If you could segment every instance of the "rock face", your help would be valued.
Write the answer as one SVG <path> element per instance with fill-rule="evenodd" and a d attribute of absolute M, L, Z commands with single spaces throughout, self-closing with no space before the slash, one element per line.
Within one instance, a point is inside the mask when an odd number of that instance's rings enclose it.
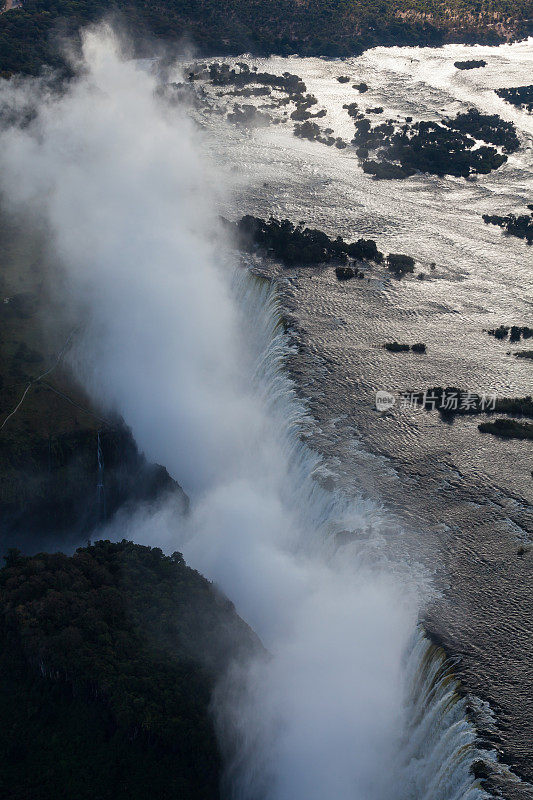
<path fill-rule="evenodd" d="M 210 710 L 213 686 L 231 662 L 263 651 L 258 639 L 236 613 L 231 603 L 217 592 L 207 580 L 185 565 L 179 552 L 168 558 L 160 550 L 124 542 L 99 542 L 68 557 L 60 553 L 26 558 L 10 551 L 0 575 L 0 705 L 3 719 L 10 721 L 0 729 L 0 796 L 54 800 L 60 797 L 107 800 L 170 800 L 177 797 L 187 800 L 219 800 L 220 757 Z"/>
<path fill-rule="evenodd" d="M 123 504 L 153 500 L 172 490 L 186 511 L 188 503 L 186 495 L 161 466 L 149 464 L 139 452 L 129 431 L 124 426 L 118 425 L 115 429 L 71 431 L 43 438 L 36 438 L 23 445 L 19 436 L 6 434 L 0 440 L 0 540 L 2 553 L 10 546 L 30 551 L 63 544 L 67 546 L 78 543 L 102 523 L 112 518 Z"/>
<path fill-rule="evenodd" d="M 107 520 L 124 504 L 152 500 L 172 490 L 185 510 L 188 499 L 162 467 L 149 464 L 138 450 L 129 431 L 119 419 L 106 418 L 106 412 L 94 404 L 77 381 L 66 363 L 69 347 L 76 338 L 76 328 L 66 322 L 45 287 L 56 279 L 55 273 L 49 274 L 39 234 L 0 215 L 0 257 L 2 262 L 0 316 L 0 541 L 0 556 L 10 547 L 17 547 L 27 553 L 59 548 L 73 548 L 86 540 L 99 524 Z"/>

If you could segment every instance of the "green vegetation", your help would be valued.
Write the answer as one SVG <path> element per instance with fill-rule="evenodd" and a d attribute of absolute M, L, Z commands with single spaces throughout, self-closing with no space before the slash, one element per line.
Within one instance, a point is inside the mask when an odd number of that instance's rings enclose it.
<path fill-rule="evenodd" d="M 394 353 L 401 352 L 407 352 L 411 349 L 409 344 L 403 344 L 395 341 L 393 342 L 384 344 L 384 348 L 389 351 Z"/>
<path fill-rule="evenodd" d="M 419 403 L 427 410 L 437 409 L 442 415 L 462 415 L 502 413 L 520 415 L 533 418 L 533 399 L 531 395 L 520 398 L 498 398 L 494 395 L 482 394 L 463 390 L 457 387 L 433 387 L 423 392 L 413 393 Z"/>
<path fill-rule="evenodd" d="M 238 653 L 251 654 L 261 646 L 227 600 L 221 597 L 203 577 L 185 565 L 180 553 L 166 558 L 161 551 L 123 541 L 117 544 L 102 541 L 71 556 L 40 554 L 29 559 L 12 550 L 0 575 L 0 706 L 3 723 L 0 729 L 0 796 L 24 800 L 85 800 L 188 799 L 217 800 L 219 796 L 220 759 L 208 707 L 215 680 Z"/>
<path fill-rule="evenodd" d="M 487 63 L 485 60 L 481 59 L 480 60 L 470 59 L 471 60 L 459 61 L 454 62 L 455 67 L 460 70 L 469 70 L 486 67 Z"/>
<path fill-rule="evenodd" d="M 459 113 L 452 119 L 444 119 L 442 123 L 423 121 L 399 125 L 392 120 L 372 126 L 371 121 L 357 110 L 357 104 L 352 103 L 344 106 L 355 120 L 355 133 L 351 143 L 357 147 L 357 155 L 361 159 L 364 172 L 381 179 L 402 179 L 410 177 L 418 171 L 441 176 L 452 175 L 465 178 L 472 174 L 486 174 L 498 168 L 508 160 L 505 154 L 515 152 L 520 145 L 514 124 L 503 120 L 496 115 L 486 115 L 473 108 L 464 113 Z M 477 139 L 501 147 L 505 153 L 498 152 L 495 147 L 477 146 Z M 380 158 L 367 160 L 370 152 Z"/>
<path fill-rule="evenodd" d="M 316 141 L 329 146 L 335 145 L 340 149 L 345 148 L 346 144 L 341 137 L 335 137 L 330 134 L 331 129 L 322 130 L 317 124 L 307 120 L 300 124 L 295 125 L 293 132 L 295 136 L 312 141 Z"/>
<path fill-rule="evenodd" d="M 517 107 L 530 112 L 533 112 L 533 84 L 524 86 L 499 89 L 495 90 L 497 95 Z"/>
<path fill-rule="evenodd" d="M 406 352 L 411 351 L 418 354 L 422 354 L 426 353 L 426 345 L 423 343 L 416 343 L 412 345 L 402 343 L 394 342 L 383 344 L 384 348 L 390 352 Z"/>
<path fill-rule="evenodd" d="M 533 243 L 533 205 L 528 205 L 529 214 L 516 215 L 511 213 L 504 216 L 484 214 L 483 219 L 486 224 L 492 224 L 503 228 L 506 234 L 519 238 L 525 239 L 528 244 Z"/>
<path fill-rule="evenodd" d="M 520 146 L 514 123 L 506 121 L 495 114 L 483 114 L 476 109 L 472 108 L 466 112 L 459 113 L 452 119 L 445 120 L 444 125 L 451 129 L 460 131 L 484 142 L 502 147 L 505 153 L 515 153 Z"/>
<path fill-rule="evenodd" d="M 531 0 L 449 0 L 444 4 L 437 0 L 264 0 L 168 0 L 163 5 L 143 0 L 25 0 L 23 8 L 5 13 L 0 17 L 0 71 L 37 73 L 43 64 L 61 64 L 61 59 L 57 47 L 57 34 L 76 32 L 83 25 L 109 13 L 117 15 L 138 41 L 153 37 L 176 44 L 186 36 L 202 54 L 237 54 L 243 52 L 338 56 L 354 55 L 374 45 L 439 45 L 446 42 L 494 43 L 527 36 L 531 31 Z"/>
<path fill-rule="evenodd" d="M 370 260 L 381 263 L 383 256 L 373 240 L 360 239 L 351 243 L 345 242 L 340 236 L 333 239 L 322 231 L 305 227 L 301 224 L 296 226 L 287 219 L 279 220 L 272 217 L 267 221 L 246 214 L 234 225 L 226 221 L 226 225 L 232 230 L 243 249 L 252 250 L 256 248 L 278 259 L 286 266 L 298 265 L 309 265 L 336 262 L 345 262 L 349 259 Z M 346 277 L 354 277 L 353 273 Z"/>
<path fill-rule="evenodd" d="M 526 440 L 533 440 L 533 423 L 524 423 L 513 420 L 505 419 L 498 419 L 493 422 L 482 423 L 477 427 L 482 433 L 490 433 L 505 438 L 510 438 Z"/>
<path fill-rule="evenodd" d="M 392 253 L 387 256 L 387 263 L 388 269 L 392 272 L 399 278 L 408 273 L 414 273 L 415 261 L 411 256 L 400 254 L 394 254 Z"/>
<path fill-rule="evenodd" d="M 510 326 L 501 325 L 495 329 L 490 329 L 485 332 L 499 340 L 507 339 L 508 334 L 510 342 L 519 342 L 521 337 L 525 340 L 533 337 L 533 329 L 528 326 L 515 326 L 517 325 Z"/>

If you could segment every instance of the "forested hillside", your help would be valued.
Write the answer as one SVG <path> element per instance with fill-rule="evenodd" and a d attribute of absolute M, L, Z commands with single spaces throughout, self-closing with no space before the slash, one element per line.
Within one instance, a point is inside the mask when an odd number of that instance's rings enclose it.
<path fill-rule="evenodd" d="M 76 31 L 80 25 L 95 20 L 109 12 L 118 13 L 129 31 L 137 41 L 152 36 L 171 42 L 185 41 L 194 45 L 201 54 L 225 54 L 246 52 L 337 56 L 357 54 L 367 47 L 379 44 L 441 44 L 445 42 L 497 42 L 525 36 L 532 32 L 533 0 L 345 0 L 164 0 L 110 0 L 25 0 L 23 8 L 4 13 L 0 19 L 0 72 L 37 72 L 43 63 L 61 63 L 57 44 L 64 33 Z"/>
<path fill-rule="evenodd" d="M 214 681 L 239 652 L 250 653 L 261 645 L 227 600 L 219 596 L 207 580 L 185 565 L 180 554 L 165 558 L 160 550 L 127 543 L 100 542 L 69 557 L 61 554 L 24 557 L 12 550 L 0 575 L 0 761 L 0 796 L 8 800 L 73 800 L 116 800 L 148 797 L 217 800 L 220 774 L 219 755 L 209 708 Z"/>

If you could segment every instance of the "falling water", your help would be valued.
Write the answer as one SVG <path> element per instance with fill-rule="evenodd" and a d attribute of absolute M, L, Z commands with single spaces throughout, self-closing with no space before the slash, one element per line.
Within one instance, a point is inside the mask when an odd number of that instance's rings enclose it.
<path fill-rule="evenodd" d="M 185 520 L 152 508 L 117 524 L 114 534 L 183 551 L 189 563 L 218 584 L 262 639 L 269 655 L 236 668 L 219 683 L 214 710 L 227 764 L 226 789 L 235 800 L 472 800 L 485 796 L 468 769 L 475 757 L 474 736 L 452 679 L 417 627 L 426 592 L 426 576 L 411 560 L 391 557 L 390 536 L 401 533 L 391 516 L 369 499 L 326 490 L 319 481 L 325 468 L 319 455 L 305 444 L 313 424 L 284 367 L 290 346 L 282 327 L 275 287 L 220 259 L 223 244 L 214 219 L 211 183 L 195 147 L 196 130 L 178 111 L 163 107 L 155 78 L 122 58 L 113 35 L 105 30 L 85 36 L 85 70 L 66 95 L 41 97 L 39 84 L 4 89 L 3 102 L 21 105 L 24 91 L 38 100 L 36 114 L 25 128 L 5 131 L 1 140 L 2 180 L 13 206 L 39 215 L 50 229 L 50 244 L 68 279 L 68 299 L 82 305 L 87 321 L 75 364 L 79 376 L 100 403 L 121 412 L 148 458 L 163 464 L 191 495 L 191 513 Z"/>
<path fill-rule="evenodd" d="M 253 321 L 256 368 L 253 379 L 255 391 L 261 397 L 284 440 L 284 451 L 291 477 L 287 488 L 301 519 L 302 540 L 292 542 L 292 551 L 300 557 L 316 557 L 340 574 L 347 570 L 355 584 L 366 570 L 379 582 L 382 572 L 397 572 L 411 590 L 420 578 L 410 567 L 388 562 L 386 542 L 387 517 L 371 501 L 349 498 L 323 488 L 315 479 L 321 473 L 322 459 L 306 445 L 303 435 L 314 425 L 285 370 L 285 361 L 291 350 L 284 330 L 275 286 L 239 269 L 233 281 L 234 294 L 242 315 L 243 330 L 252 330 L 249 323 Z M 476 747 L 476 732 L 467 716 L 466 703 L 450 662 L 441 648 L 432 644 L 426 637 L 421 626 L 417 625 L 404 649 L 399 690 L 402 700 L 402 714 L 397 718 L 398 730 L 394 760 L 387 765 L 394 772 L 394 791 L 389 796 L 402 800 L 478 800 L 488 796 L 470 769 L 474 761 L 491 756 Z M 289 797 L 283 792 L 273 794 L 267 765 L 263 763 L 260 768 L 256 750 L 266 745 L 265 731 L 250 738 L 250 724 L 239 730 L 246 715 L 241 708 L 243 672 L 238 672 L 237 687 L 230 682 L 222 686 L 221 694 L 229 693 L 219 712 L 219 723 L 226 741 L 231 743 L 226 753 L 229 762 L 227 792 L 234 798 Z M 339 547 L 336 534 L 342 531 L 345 543 L 347 531 L 353 533 L 352 544 Z M 257 702 L 253 696 L 245 695 L 245 704 Z M 353 797 L 364 796 L 358 794 L 355 779 Z M 379 789 L 370 796 L 381 797 Z"/>
<path fill-rule="evenodd" d="M 105 523 L 107 515 L 106 512 L 106 503 L 104 481 L 104 462 L 101 444 L 100 431 L 98 431 L 97 436 L 97 484 L 96 491 L 97 521 L 99 525 Z"/>

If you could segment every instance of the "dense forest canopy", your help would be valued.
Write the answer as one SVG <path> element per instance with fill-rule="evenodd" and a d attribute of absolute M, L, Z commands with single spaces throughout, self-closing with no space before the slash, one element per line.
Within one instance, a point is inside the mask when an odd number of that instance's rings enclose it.
<path fill-rule="evenodd" d="M 186 566 L 179 552 L 167 558 L 160 550 L 124 542 L 99 542 L 69 557 L 59 553 L 25 557 L 11 550 L 0 573 L 0 713 L 4 722 L 0 731 L 0 797 L 54 800 L 61 798 L 172 798 L 218 798 L 220 762 L 209 706 L 214 682 L 234 657 L 256 652 L 261 645 L 227 600 L 219 595 L 208 581 Z"/>
<path fill-rule="evenodd" d="M 0 71 L 37 73 L 45 63 L 58 65 L 61 61 L 59 41 L 62 35 L 75 32 L 84 24 L 97 20 L 104 14 L 116 13 L 136 41 L 153 37 L 174 43 L 185 41 L 197 48 L 200 53 L 226 54 L 243 52 L 338 56 L 357 54 L 369 46 L 395 44 L 437 45 L 446 42 L 478 42 L 495 43 L 525 36 L 533 32 L 533 0 L 405 0 L 167 0 L 163 2 L 138 0 L 25 0 L 21 9 L 10 10 L 0 16 Z"/>

